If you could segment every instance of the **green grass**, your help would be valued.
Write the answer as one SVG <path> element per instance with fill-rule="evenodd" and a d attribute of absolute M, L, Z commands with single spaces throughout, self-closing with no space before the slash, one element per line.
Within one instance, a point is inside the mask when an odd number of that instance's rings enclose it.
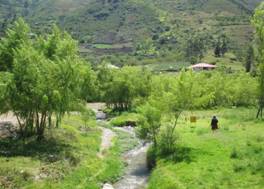
<path fill-rule="evenodd" d="M 106 152 L 104 158 L 99 158 L 98 156 L 101 140 L 101 130 L 96 127 L 95 121 L 89 121 L 88 127 L 84 127 L 84 124 L 79 116 L 71 116 L 64 119 L 61 128 L 47 131 L 45 140 L 41 142 L 37 142 L 34 138 L 28 139 L 24 141 L 8 140 L 0 140 L 0 188 L 25 188 L 27 189 L 40 188 L 44 189 L 49 188 L 73 189 L 74 188 L 99 189 L 101 183 L 108 182 L 112 182 L 118 179 L 122 173 L 124 166 L 120 156 L 121 150 L 119 146 L 120 141 L 118 138 L 114 140 L 114 145 L 110 150 Z"/>
<path fill-rule="evenodd" d="M 126 113 L 122 113 L 121 115 L 114 118 L 110 121 L 110 124 L 113 126 L 121 126 L 119 127 L 126 126 L 133 126 L 137 125 L 137 122 L 138 124 L 140 118 L 139 115 L 139 114 L 134 113 L 130 113 L 124 112 Z"/>
<path fill-rule="evenodd" d="M 206 188 L 214 189 L 218 188 L 225 189 L 236 188 L 243 189 L 260 189 L 264 188 L 264 126 L 263 122 L 254 120 L 256 109 L 218 109 L 209 111 L 195 111 L 191 113 L 186 113 L 178 126 L 177 131 L 180 137 L 176 154 L 166 158 L 160 158 L 157 166 L 154 170 L 151 176 L 148 189 L 195 189 Z M 210 118 L 214 115 L 218 115 L 220 122 L 220 130 L 213 133 L 210 129 Z M 192 114 L 198 117 L 198 122 L 192 124 L 185 120 Z"/>

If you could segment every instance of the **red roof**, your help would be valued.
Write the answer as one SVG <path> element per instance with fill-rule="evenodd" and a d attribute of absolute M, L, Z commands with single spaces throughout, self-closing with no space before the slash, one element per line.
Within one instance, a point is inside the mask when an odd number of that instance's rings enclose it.
<path fill-rule="evenodd" d="M 189 67 L 189 68 L 193 68 L 191 69 L 196 68 L 217 68 L 217 66 L 210 64 L 202 63 L 198 63 L 200 64 L 196 64 Z"/>

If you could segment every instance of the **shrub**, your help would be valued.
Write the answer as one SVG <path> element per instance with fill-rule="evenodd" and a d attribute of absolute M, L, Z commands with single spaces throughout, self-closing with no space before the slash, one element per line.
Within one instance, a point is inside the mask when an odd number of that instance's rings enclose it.
<path fill-rule="evenodd" d="M 172 133 L 172 126 L 168 125 L 170 126 L 166 126 L 164 130 L 162 130 L 159 138 L 158 145 L 158 150 L 159 155 L 163 156 L 167 156 L 175 153 L 176 151 L 176 144 L 179 137 L 177 133 Z"/>
<path fill-rule="evenodd" d="M 118 127 L 127 126 L 137 126 L 140 118 L 140 115 L 135 113 L 123 113 L 123 114 L 117 117 L 112 119 L 110 122 L 111 125 L 114 126 L 120 126 Z"/>
<path fill-rule="evenodd" d="M 154 146 L 150 147 L 147 153 L 147 166 L 149 170 L 153 169 L 156 165 L 157 157 L 156 151 L 154 147 L 152 147 Z"/>

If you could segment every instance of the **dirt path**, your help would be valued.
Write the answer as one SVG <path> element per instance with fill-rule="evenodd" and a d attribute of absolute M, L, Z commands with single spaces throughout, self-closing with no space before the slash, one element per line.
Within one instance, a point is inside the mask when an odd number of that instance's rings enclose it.
<path fill-rule="evenodd" d="M 115 132 L 114 132 L 110 129 L 104 127 L 100 127 L 100 128 L 102 131 L 101 142 L 100 151 L 98 155 L 102 158 L 104 156 L 104 152 L 109 149 L 112 145 L 112 141 L 115 136 L 116 136 Z M 91 108 L 95 113 L 96 114 L 96 118 L 98 122 L 105 122 L 106 116 L 106 114 L 102 111 L 105 107 L 105 104 L 103 103 L 90 103 L 86 105 L 88 106 L 87 107 Z"/>
<path fill-rule="evenodd" d="M 99 155 L 101 157 L 103 157 L 105 151 L 109 149 L 112 145 L 112 140 L 116 135 L 112 130 L 105 128 L 101 127 L 103 128 L 101 128 L 103 133 L 102 134 L 101 140 L 102 139 Z"/>

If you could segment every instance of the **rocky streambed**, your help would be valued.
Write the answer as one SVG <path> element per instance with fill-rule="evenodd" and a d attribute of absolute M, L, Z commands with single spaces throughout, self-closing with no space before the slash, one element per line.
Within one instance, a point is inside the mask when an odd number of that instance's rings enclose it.
<path fill-rule="evenodd" d="M 102 189 L 144 189 L 147 185 L 148 178 L 150 174 L 150 172 L 147 167 L 147 160 L 146 162 L 147 155 L 147 151 L 150 145 L 142 141 L 138 138 L 139 144 L 138 146 L 122 155 L 127 165 L 125 169 L 124 175 L 121 177 L 119 181 L 113 184 L 107 183 L 103 185 Z M 134 129 L 131 127 L 124 127 L 120 128 L 116 128 L 114 129 L 121 130 L 130 134 L 136 136 Z M 106 115 L 101 111 L 95 110 L 96 114 L 97 120 L 102 121 L 106 120 Z"/>

